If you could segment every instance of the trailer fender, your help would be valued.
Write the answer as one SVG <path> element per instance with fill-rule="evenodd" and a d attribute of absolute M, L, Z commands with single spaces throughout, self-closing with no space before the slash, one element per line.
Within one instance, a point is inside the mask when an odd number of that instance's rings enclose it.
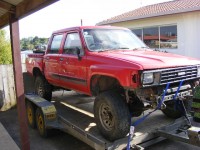
<path fill-rule="evenodd" d="M 45 126 L 48 127 L 48 125 L 52 123 L 57 122 L 57 112 L 55 107 L 52 103 L 48 101 L 43 98 L 39 97 L 38 95 L 32 94 L 29 94 L 25 95 L 25 100 L 30 102 L 34 104 L 37 108 L 40 108 L 44 115 L 45 121 Z"/>

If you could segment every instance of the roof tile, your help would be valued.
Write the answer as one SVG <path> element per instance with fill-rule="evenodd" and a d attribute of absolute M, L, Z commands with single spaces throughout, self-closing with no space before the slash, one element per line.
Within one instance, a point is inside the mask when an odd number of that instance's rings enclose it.
<path fill-rule="evenodd" d="M 200 10 L 200 0 L 175 0 L 173 1 L 165 2 L 142 7 L 128 12 L 122 14 L 108 19 L 101 22 L 97 23 L 97 25 L 105 25 L 107 24 L 119 22 L 131 20 L 143 18 L 152 17 L 171 14 L 187 12 Z"/>

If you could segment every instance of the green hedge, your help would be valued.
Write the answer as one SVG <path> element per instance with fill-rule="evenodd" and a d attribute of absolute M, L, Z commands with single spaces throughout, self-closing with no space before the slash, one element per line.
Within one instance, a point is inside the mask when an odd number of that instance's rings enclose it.
<path fill-rule="evenodd" d="M 11 46 L 10 41 L 6 39 L 6 35 L 5 37 L 6 33 L 5 30 L 0 30 L 0 64 L 12 64 L 12 59 Z"/>

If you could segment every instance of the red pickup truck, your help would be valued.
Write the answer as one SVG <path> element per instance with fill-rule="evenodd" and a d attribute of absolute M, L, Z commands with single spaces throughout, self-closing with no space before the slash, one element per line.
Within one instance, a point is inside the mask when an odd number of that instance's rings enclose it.
<path fill-rule="evenodd" d="M 35 93 L 48 100 L 51 100 L 53 90 L 60 88 L 70 90 L 74 90 L 92 96 L 96 96 L 94 104 L 94 114 L 98 128 L 105 137 L 110 140 L 114 140 L 125 136 L 129 132 L 130 117 L 140 116 L 146 109 L 154 108 L 160 101 L 167 83 L 171 83 L 169 89 L 167 89 L 165 98 L 162 106 L 162 110 L 168 117 L 177 118 L 181 116 L 181 109 L 174 110 L 174 103 L 173 98 L 179 86 L 180 80 L 184 81 L 179 90 L 178 99 L 184 100 L 184 103 L 191 101 L 191 96 L 194 89 L 199 84 L 200 74 L 200 60 L 173 54 L 156 51 L 150 49 L 128 29 L 109 26 L 82 26 L 78 27 L 69 28 L 53 32 L 48 44 L 47 51 L 43 54 L 29 54 L 26 60 L 26 65 L 28 72 L 32 74 L 35 78 Z"/>

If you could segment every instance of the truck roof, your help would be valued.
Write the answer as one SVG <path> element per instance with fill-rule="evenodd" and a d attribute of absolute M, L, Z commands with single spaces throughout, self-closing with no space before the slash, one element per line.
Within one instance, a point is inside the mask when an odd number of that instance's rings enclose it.
<path fill-rule="evenodd" d="M 58 30 L 54 31 L 53 34 L 58 33 L 60 33 L 72 30 L 76 30 L 89 29 L 123 29 L 127 30 L 127 28 L 112 26 L 78 26 L 74 27 L 71 27 Z"/>

